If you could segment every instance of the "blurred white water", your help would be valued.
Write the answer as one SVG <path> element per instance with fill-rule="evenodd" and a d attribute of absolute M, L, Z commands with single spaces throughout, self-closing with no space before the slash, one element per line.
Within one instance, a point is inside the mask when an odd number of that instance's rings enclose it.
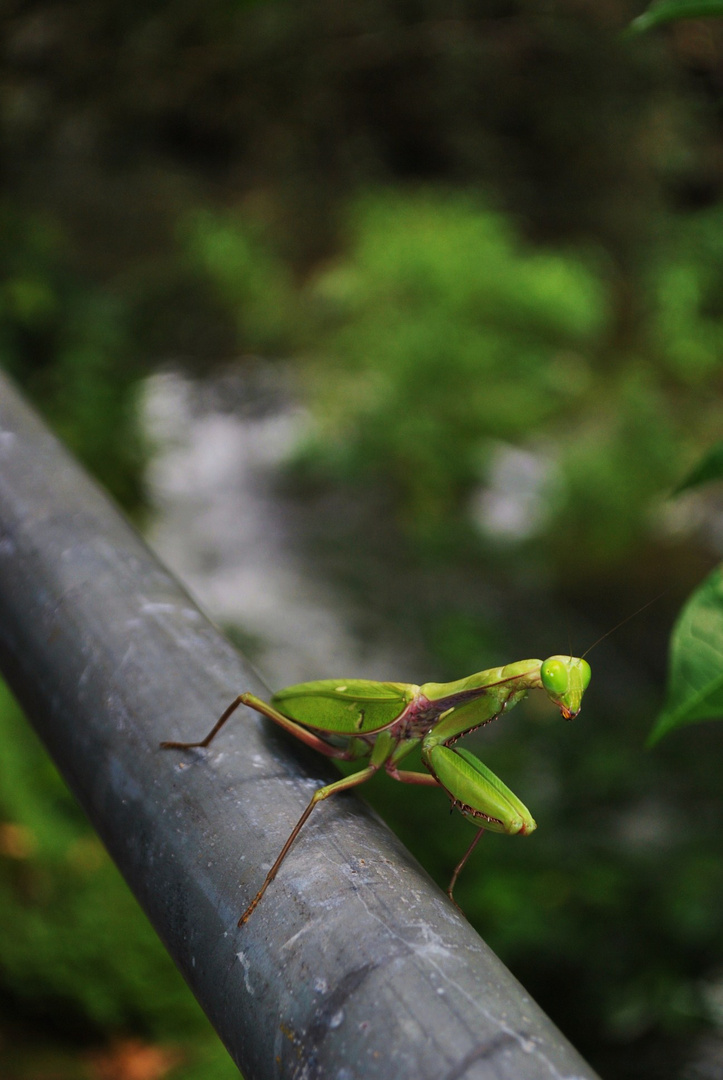
<path fill-rule="evenodd" d="M 282 369 L 256 369 L 251 374 L 243 367 L 212 382 L 196 382 L 174 371 L 156 375 L 146 381 L 141 400 L 142 423 L 155 451 L 147 473 L 147 487 L 154 511 L 146 536 L 151 546 L 217 623 L 236 626 L 251 645 L 249 657 L 273 688 L 321 677 L 351 676 L 384 679 L 404 679 L 406 647 L 385 632 L 372 642 L 358 640 L 350 629 L 353 613 L 329 583 L 314 577 L 295 546 L 293 530 L 274 485 L 280 471 L 303 437 L 310 419 L 290 397 Z"/>

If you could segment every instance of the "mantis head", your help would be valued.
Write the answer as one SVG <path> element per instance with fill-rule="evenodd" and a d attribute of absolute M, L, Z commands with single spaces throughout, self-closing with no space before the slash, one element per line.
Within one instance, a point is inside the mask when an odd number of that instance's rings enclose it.
<path fill-rule="evenodd" d="M 562 715 L 565 719 L 574 719 L 580 711 L 583 694 L 589 684 L 591 676 L 590 665 L 583 659 L 560 655 L 551 657 L 542 663 L 540 674 L 543 687 L 552 701 L 560 708 Z"/>

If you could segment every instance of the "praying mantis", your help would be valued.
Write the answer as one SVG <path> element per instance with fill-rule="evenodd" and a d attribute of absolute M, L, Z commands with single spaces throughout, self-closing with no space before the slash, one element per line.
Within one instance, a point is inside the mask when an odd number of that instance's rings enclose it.
<path fill-rule="evenodd" d="M 360 786 L 383 767 L 391 778 L 406 784 L 440 787 L 449 795 L 452 805 L 479 829 L 453 873 L 446 893 L 454 904 L 453 890 L 459 874 L 485 830 L 512 835 L 527 835 L 536 829 L 536 823 L 523 803 L 491 770 L 469 751 L 454 746 L 460 738 L 501 716 L 534 689 L 543 689 L 567 721 L 576 718 L 592 673 L 585 659 L 557 654 L 544 661 L 526 660 L 483 671 L 454 682 L 415 684 L 354 679 L 327 679 L 290 686 L 273 695 L 269 704 L 251 693 L 239 693 L 201 742 L 161 742 L 163 748 L 182 750 L 207 747 L 240 705 L 249 706 L 325 756 L 342 761 L 369 760 L 365 768 L 317 789 L 286 841 L 259 890 L 239 920 L 241 927 L 257 907 L 306 821 L 318 803 L 339 792 Z M 399 769 L 399 764 L 418 745 L 426 773 Z"/>

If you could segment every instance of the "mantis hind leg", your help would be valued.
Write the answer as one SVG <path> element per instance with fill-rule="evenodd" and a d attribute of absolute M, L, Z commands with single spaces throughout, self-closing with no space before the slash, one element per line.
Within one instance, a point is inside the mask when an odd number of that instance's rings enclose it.
<path fill-rule="evenodd" d="M 220 731 L 240 705 L 245 705 L 266 716 L 300 740 L 326 756 L 340 760 L 349 759 L 354 755 L 349 750 L 331 746 L 321 738 L 301 725 L 286 717 L 271 705 L 251 693 L 242 693 L 231 703 L 208 733 L 202 740 L 195 742 L 164 741 L 159 745 L 165 749 L 177 749 L 206 748 Z"/>
<path fill-rule="evenodd" d="M 277 858 L 265 878 L 261 888 L 239 920 L 238 926 L 244 925 L 262 898 L 269 885 L 274 879 L 282 863 L 299 833 L 311 814 L 317 803 L 324 800 L 333 794 L 360 785 L 370 778 L 380 767 L 376 764 L 372 764 L 359 771 L 316 790 L 309 803 L 290 834 Z"/>
<path fill-rule="evenodd" d="M 448 887 L 446 891 L 449 898 L 461 912 L 461 909 L 454 899 L 453 891 L 460 873 L 484 833 L 485 829 L 479 829 L 462 857 L 455 868 Z"/>
<path fill-rule="evenodd" d="M 434 786 L 442 786 L 436 778 L 430 774 L 426 774 L 413 771 L 399 770 L 387 763 L 387 771 L 392 778 L 403 783 Z M 446 893 L 457 909 L 462 910 L 454 899 L 453 891 L 460 873 L 463 869 L 485 830 L 480 828 L 455 868 Z"/>

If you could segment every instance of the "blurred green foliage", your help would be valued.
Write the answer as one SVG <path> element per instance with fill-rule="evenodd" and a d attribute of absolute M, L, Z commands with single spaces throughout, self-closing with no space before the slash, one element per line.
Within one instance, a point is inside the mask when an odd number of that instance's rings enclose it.
<path fill-rule="evenodd" d="M 645 12 L 634 19 L 631 25 L 631 31 L 635 33 L 643 32 L 658 26 L 683 19 L 697 19 L 715 17 L 723 17 L 723 3 L 719 0 L 654 0 Z"/>
<path fill-rule="evenodd" d="M 723 479 L 723 442 L 719 442 L 710 449 L 677 486 L 673 494 L 677 495 L 682 492 L 709 482 Z"/>
<path fill-rule="evenodd" d="M 625 352 L 616 336 L 616 282 L 611 262 L 600 248 L 541 248 L 523 240 L 511 219 L 471 194 L 429 190 L 369 193 L 350 209 L 346 249 L 293 292 L 285 268 L 268 246 L 260 253 L 258 230 L 238 215 L 205 219 L 203 247 L 196 231 L 193 243 L 201 268 L 254 326 L 276 310 L 276 340 L 303 352 L 302 379 L 318 425 L 303 454 L 308 473 L 340 484 L 382 488 L 394 519 L 411 542 L 453 555 L 469 545 L 475 527 L 469 504 L 478 492 L 505 480 L 492 475 L 502 450 L 523 447 L 529 454 L 531 496 L 537 484 L 540 513 L 532 521 L 502 524 L 501 542 L 530 550 L 552 576 L 603 575 L 651 535 L 651 509 L 680 473 L 680 462 L 702 447 L 721 422 L 721 352 L 723 348 L 723 217 L 717 208 L 675 222 L 651 254 L 637 282 L 641 315 Z M 248 290 L 248 253 L 255 250 L 263 284 L 263 308 Z M 482 523 L 477 547 L 495 548 L 494 533 Z M 244 333 L 243 341 L 259 337 L 255 329 Z"/>
<path fill-rule="evenodd" d="M 607 322 L 606 299 L 598 281 L 579 257 L 523 248 L 510 222 L 464 196 L 417 196 L 392 193 L 366 199 L 355 212 L 351 250 L 315 281 L 310 291 L 322 325 L 312 389 L 320 422 L 317 451 L 328 467 L 379 478 L 391 491 L 401 520 L 419 534 L 441 534 L 458 525 L 465 498 L 483 473 L 487 448 L 496 440 L 514 441 L 534 433 L 544 433 L 556 418 L 572 413 L 589 388 L 591 375 L 586 352 L 594 350 Z"/>
<path fill-rule="evenodd" d="M 178 227 L 181 250 L 199 278 L 207 277 L 217 291 L 221 303 L 237 320 L 237 338 L 244 350 L 274 356 L 289 345 L 291 329 L 298 322 L 298 305 L 289 266 L 274 248 L 273 238 L 254 217 L 233 217 L 228 221 L 207 209 L 196 211 Z"/>
<path fill-rule="evenodd" d="M 544 455 L 554 473 L 551 495 L 533 542 L 559 574 L 604 572 L 607 561 L 628 557 L 631 545 L 648 532 L 651 504 L 679 472 L 681 457 L 689 451 L 693 418 L 697 439 L 720 425 L 720 357 L 723 344 L 719 307 L 723 289 L 723 258 L 715 240 L 723 234 L 719 212 L 704 214 L 658 251 L 639 287 L 648 307 L 626 354 L 612 336 L 616 300 L 603 252 L 545 251 L 523 244 L 508 219 L 465 197 L 394 195 L 367 200 L 357 212 L 354 239 L 343 259 L 316 281 L 311 296 L 328 310 L 314 390 L 320 420 L 319 457 L 356 475 L 378 476 L 392 490 L 400 518 L 416 535 L 464 531 L 471 493 L 489 476 L 490 456 L 500 441 Z"/>
<path fill-rule="evenodd" d="M 142 488 L 140 471 L 144 457 L 135 410 L 135 391 L 140 369 L 134 356 L 129 314 L 122 299 L 97 286 L 73 270 L 70 244 L 54 217 L 40 212 L 29 212 L 8 200 L 0 206 L 0 354 L 3 363 L 47 416 L 57 433 L 128 509 L 138 509 Z"/>

